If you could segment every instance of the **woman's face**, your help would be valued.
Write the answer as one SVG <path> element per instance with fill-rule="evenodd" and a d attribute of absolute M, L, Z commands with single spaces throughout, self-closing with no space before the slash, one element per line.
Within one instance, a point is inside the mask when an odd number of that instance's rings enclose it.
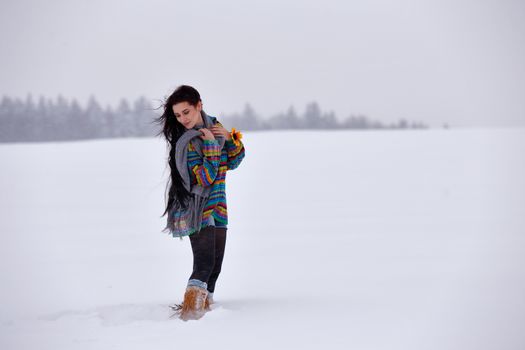
<path fill-rule="evenodd" d="M 172 108 L 175 116 L 178 122 L 183 125 L 187 129 L 192 129 L 195 125 L 204 124 L 201 115 L 202 103 L 203 102 L 199 101 L 196 107 L 186 102 L 181 102 L 173 105 Z"/>

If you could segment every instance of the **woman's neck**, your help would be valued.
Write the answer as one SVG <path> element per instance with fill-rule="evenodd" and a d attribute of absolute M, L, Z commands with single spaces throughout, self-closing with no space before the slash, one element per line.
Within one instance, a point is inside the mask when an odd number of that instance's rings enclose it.
<path fill-rule="evenodd" d="M 199 112 L 199 118 L 196 124 L 196 126 L 204 126 L 204 122 L 202 116 L 201 112 L 200 114 Z"/>

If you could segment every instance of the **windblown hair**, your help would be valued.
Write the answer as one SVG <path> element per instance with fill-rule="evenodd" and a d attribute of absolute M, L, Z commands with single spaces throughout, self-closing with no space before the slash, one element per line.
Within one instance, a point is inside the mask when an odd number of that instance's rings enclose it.
<path fill-rule="evenodd" d="M 191 105 L 196 106 L 201 99 L 198 91 L 193 87 L 186 85 L 181 85 L 167 98 L 163 104 L 163 114 L 153 121 L 163 126 L 156 136 L 163 135 L 167 143 L 167 149 L 169 153 L 168 163 L 170 167 L 170 178 L 167 183 L 166 188 L 168 191 L 167 201 L 165 210 L 161 217 L 167 214 L 175 201 L 178 201 L 183 208 L 187 208 L 188 201 L 192 195 L 183 187 L 181 176 L 177 169 L 175 159 L 175 147 L 178 140 L 186 130 L 184 126 L 177 121 L 173 111 L 172 106 L 181 102 L 187 102 Z"/>

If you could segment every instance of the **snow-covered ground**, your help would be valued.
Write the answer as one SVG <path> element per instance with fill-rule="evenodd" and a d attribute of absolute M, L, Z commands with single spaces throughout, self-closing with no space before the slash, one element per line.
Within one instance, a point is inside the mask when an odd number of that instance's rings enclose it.
<path fill-rule="evenodd" d="M 192 266 L 191 243 L 162 234 L 165 184 L 168 174 L 164 142 L 160 139 L 97 140 L 77 142 L 0 145 L 0 349 L 6 349 L 214 349 L 470 349 L 525 349 L 525 129 L 444 129 L 395 131 L 271 132 L 245 133 L 246 158 L 239 168 L 228 173 L 227 188 L 230 222 L 223 268 L 217 284 L 214 309 L 196 322 L 169 318 L 168 304 L 181 301 Z"/>

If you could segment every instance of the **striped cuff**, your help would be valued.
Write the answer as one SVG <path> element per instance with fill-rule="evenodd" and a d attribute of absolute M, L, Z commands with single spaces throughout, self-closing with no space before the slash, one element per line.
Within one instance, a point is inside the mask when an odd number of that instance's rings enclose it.
<path fill-rule="evenodd" d="M 221 151 L 219 143 L 217 140 L 203 140 L 203 145 L 202 150 L 203 154 L 207 157 L 211 157 L 215 156 L 220 157 Z"/>

